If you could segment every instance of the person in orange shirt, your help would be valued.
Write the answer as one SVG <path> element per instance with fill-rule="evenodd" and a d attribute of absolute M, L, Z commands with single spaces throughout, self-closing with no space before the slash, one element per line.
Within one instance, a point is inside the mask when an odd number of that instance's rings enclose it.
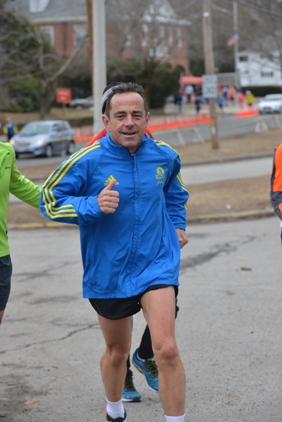
<path fill-rule="evenodd" d="M 273 166 L 271 178 L 271 188 L 270 197 L 273 208 L 280 220 L 280 227 L 281 243 L 282 241 L 282 142 L 274 150 L 273 162 Z"/>

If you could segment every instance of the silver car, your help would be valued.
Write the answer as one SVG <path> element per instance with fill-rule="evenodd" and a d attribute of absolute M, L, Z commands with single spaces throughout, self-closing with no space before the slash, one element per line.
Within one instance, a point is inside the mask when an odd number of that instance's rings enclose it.
<path fill-rule="evenodd" d="M 258 104 L 258 109 L 260 114 L 271 113 L 282 113 L 282 94 L 269 94 L 262 98 Z"/>
<path fill-rule="evenodd" d="M 70 107 L 78 109 L 89 108 L 93 107 L 94 103 L 93 97 L 91 96 L 90 96 L 86 98 L 79 98 L 71 100 L 69 104 L 67 105 Z"/>
<path fill-rule="evenodd" d="M 52 121 L 33 121 L 28 123 L 15 135 L 11 138 L 10 142 L 14 149 L 17 157 L 22 154 L 32 153 L 36 156 L 44 155 L 51 158 L 54 155 L 60 155 L 62 152 L 62 148 L 65 148 L 65 154 L 71 154 L 75 152 L 75 134 L 68 121 L 62 120 L 54 120 Z"/>

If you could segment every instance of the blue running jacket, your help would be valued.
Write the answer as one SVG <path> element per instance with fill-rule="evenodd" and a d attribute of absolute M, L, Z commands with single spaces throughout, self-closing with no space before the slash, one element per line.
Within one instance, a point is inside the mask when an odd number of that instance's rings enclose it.
<path fill-rule="evenodd" d="M 180 176 L 180 159 L 177 153 L 166 143 L 154 140 L 145 135 L 140 146 L 134 155 L 131 155 L 127 148 L 114 143 L 108 134 L 88 148 L 83 148 L 64 161 L 51 175 L 44 184 L 41 195 L 41 211 L 49 220 L 80 225 L 81 251 L 84 271 L 83 278 L 83 297 L 105 299 L 130 297 L 142 293 L 150 286 L 160 284 L 179 285 L 178 278 L 180 262 L 180 248 L 176 228 L 186 229 L 186 203 L 189 196 Z M 119 205 L 114 214 L 104 214 L 99 207 L 96 196 L 114 179 L 116 183 L 115 188 L 119 193 Z"/>

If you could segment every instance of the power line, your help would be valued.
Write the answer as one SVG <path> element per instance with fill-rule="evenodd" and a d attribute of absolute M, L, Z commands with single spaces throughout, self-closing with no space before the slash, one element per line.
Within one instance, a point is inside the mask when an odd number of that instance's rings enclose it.
<path fill-rule="evenodd" d="M 270 15 L 271 16 L 278 17 L 282 18 L 282 14 L 277 12 L 273 12 L 264 8 L 253 4 L 247 3 L 245 1 L 241 0 L 235 0 L 236 2 L 242 6 L 246 8 L 255 10 L 261 13 Z M 234 0 L 226 0 L 226 1 L 230 2 L 229 1 L 233 2 Z"/>
<path fill-rule="evenodd" d="M 225 9 L 216 5 L 212 3 L 211 5 L 212 9 L 219 11 L 226 14 L 232 14 L 232 11 L 230 10 Z"/>

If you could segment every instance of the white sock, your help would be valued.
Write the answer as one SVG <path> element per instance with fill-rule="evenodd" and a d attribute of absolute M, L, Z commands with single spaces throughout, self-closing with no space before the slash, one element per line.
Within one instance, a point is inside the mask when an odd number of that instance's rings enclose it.
<path fill-rule="evenodd" d="M 122 400 L 120 400 L 116 402 L 113 402 L 109 401 L 106 397 L 107 405 L 107 414 L 113 418 L 124 417 L 124 407 L 122 403 Z"/>
<path fill-rule="evenodd" d="M 185 414 L 181 416 L 166 416 L 165 414 L 166 422 L 184 422 L 185 418 Z"/>

